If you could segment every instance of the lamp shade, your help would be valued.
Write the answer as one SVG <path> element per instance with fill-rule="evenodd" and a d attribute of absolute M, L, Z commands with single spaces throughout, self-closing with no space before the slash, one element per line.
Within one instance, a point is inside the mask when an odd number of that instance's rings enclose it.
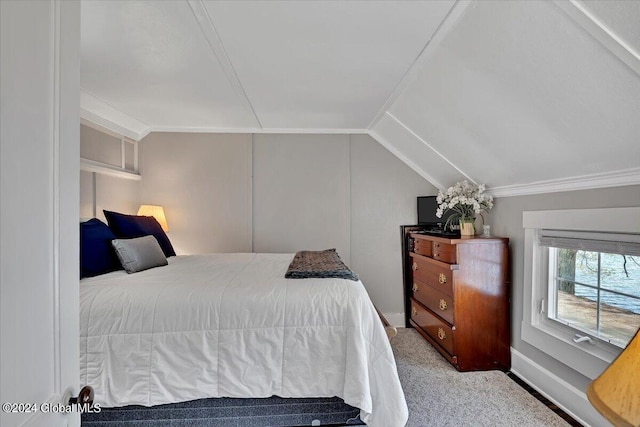
<path fill-rule="evenodd" d="M 636 427 L 640 426 L 640 331 L 638 331 L 623 351 L 600 376 L 590 383 L 586 390 L 588 399 L 597 410 L 615 426 L 631 426 Z"/>
<path fill-rule="evenodd" d="M 162 228 L 165 232 L 169 231 L 168 225 L 166 219 L 163 207 L 155 205 L 141 205 L 138 211 L 137 215 L 146 216 L 152 216 L 158 221 Z"/>

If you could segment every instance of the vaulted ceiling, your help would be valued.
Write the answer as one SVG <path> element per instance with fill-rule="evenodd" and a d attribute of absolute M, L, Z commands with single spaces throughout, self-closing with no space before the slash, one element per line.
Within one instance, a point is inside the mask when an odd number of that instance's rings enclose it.
<path fill-rule="evenodd" d="M 212 132 L 368 133 L 437 187 L 443 188 L 461 179 L 487 183 L 498 196 L 640 183 L 640 1 L 235 1 L 190 0 L 186 1 L 82 1 L 82 26 L 81 111 L 84 118 L 137 140 L 152 131 Z"/>

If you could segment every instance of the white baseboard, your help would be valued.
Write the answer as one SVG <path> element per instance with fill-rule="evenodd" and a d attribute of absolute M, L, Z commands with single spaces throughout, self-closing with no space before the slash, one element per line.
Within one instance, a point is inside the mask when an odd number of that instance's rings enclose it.
<path fill-rule="evenodd" d="M 592 427 L 609 425 L 609 422 L 600 415 L 593 407 L 588 400 L 585 393 L 538 364 L 513 348 L 511 348 L 511 371 L 551 401 L 576 420 L 586 427 Z"/>
<path fill-rule="evenodd" d="M 405 327 L 405 320 L 404 313 L 383 313 L 384 316 L 391 325 L 397 327 Z"/>

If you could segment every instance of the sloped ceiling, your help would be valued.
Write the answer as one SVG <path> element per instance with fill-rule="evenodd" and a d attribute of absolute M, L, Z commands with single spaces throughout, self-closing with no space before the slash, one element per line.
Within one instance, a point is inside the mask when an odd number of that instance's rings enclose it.
<path fill-rule="evenodd" d="M 88 1 L 82 3 L 82 88 L 84 92 L 145 124 L 153 130 L 177 130 L 188 129 L 212 131 L 271 130 L 338 131 L 366 129 L 452 6 L 452 1 L 419 2 L 285 1 Z"/>
<path fill-rule="evenodd" d="M 138 140 L 151 131 L 368 133 L 440 189 L 462 179 L 486 183 L 498 196 L 640 183 L 640 25 L 640 2 L 620 1 L 211 1 L 83 1 L 82 6 L 82 117 Z"/>

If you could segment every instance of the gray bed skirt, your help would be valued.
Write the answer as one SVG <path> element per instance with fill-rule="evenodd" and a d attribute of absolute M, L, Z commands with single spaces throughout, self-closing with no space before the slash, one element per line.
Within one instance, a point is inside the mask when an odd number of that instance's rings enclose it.
<path fill-rule="evenodd" d="M 202 399 L 186 402 L 147 407 L 135 405 L 117 408 L 102 408 L 100 413 L 86 413 L 82 415 L 82 427 L 138 426 L 199 427 L 253 427 L 280 426 L 284 427 L 311 426 L 332 426 L 365 425 L 359 419 L 359 409 L 345 404 L 343 400 L 338 398 L 282 398 L 275 396 L 268 398 L 253 399 L 221 398 Z"/>

